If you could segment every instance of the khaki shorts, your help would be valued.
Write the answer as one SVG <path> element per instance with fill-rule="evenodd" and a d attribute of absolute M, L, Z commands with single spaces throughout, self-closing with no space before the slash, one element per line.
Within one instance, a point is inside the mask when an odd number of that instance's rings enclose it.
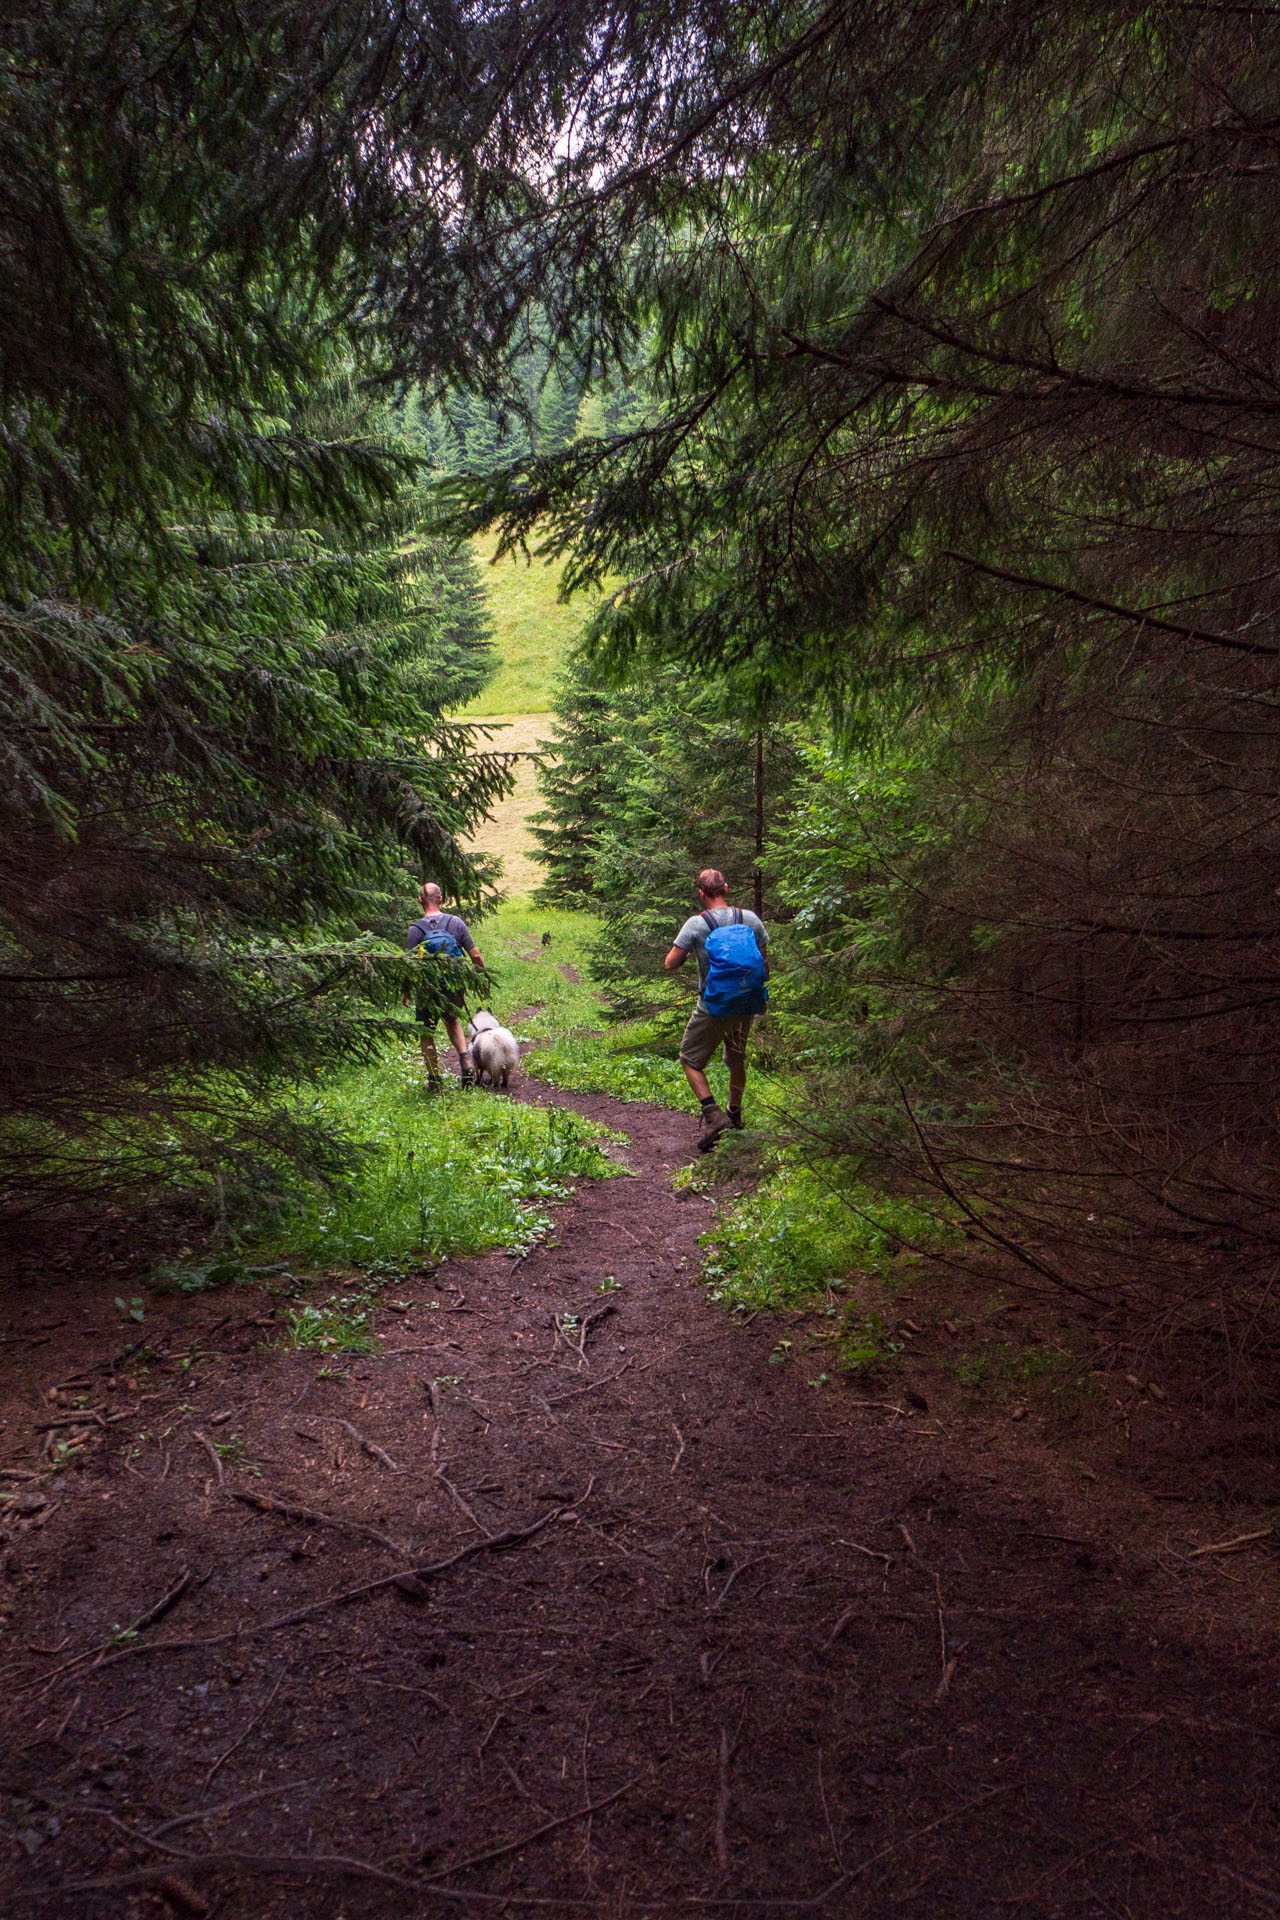
<path fill-rule="evenodd" d="M 682 1065 L 704 1070 L 722 1041 L 726 1063 L 732 1066 L 735 1061 L 744 1062 L 748 1037 L 752 1026 L 752 1016 L 716 1018 L 700 1008 L 690 1017 L 679 1049 L 679 1059 Z"/>

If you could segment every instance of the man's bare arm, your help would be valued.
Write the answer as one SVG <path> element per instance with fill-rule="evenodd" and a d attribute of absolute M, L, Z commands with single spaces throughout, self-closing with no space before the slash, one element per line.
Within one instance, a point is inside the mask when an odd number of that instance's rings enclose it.
<path fill-rule="evenodd" d="M 484 966 L 483 956 L 478 948 L 473 946 L 470 951 L 469 957 L 473 965 L 479 970 L 483 970 Z"/>
<path fill-rule="evenodd" d="M 672 971 L 684 963 L 688 956 L 688 950 L 673 946 L 665 957 L 663 965 L 666 971 Z"/>

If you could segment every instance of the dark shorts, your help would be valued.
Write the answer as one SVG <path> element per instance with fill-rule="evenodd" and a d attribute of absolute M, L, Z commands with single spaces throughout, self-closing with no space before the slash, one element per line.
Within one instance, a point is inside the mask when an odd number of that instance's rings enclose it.
<path fill-rule="evenodd" d="M 744 1061 L 748 1039 L 752 1024 L 752 1015 L 718 1019 L 699 1008 L 690 1018 L 680 1046 L 679 1057 L 681 1064 L 700 1070 L 704 1069 L 722 1043 L 726 1064 Z"/>
<path fill-rule="evenodd" d="M 461 1018 L 465 1009 L 466 999 L 465 992 L 461 989 L 454 991 L 441 991 L 437 997 L 430 1001 L 419 1001 L 415 1007 L 415 1019 L 426 1028 L 433 1028 L 446 1019 Z"/>

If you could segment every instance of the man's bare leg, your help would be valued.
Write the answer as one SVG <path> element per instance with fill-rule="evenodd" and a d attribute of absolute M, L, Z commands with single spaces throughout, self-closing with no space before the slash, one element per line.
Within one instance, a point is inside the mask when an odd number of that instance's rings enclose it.
<path fill-rule="evenodd" d="M 428 1088 L 434 1090 L 442 1084 L 439 1061 L 434 1034 L 430 1028 L 423 1026 L 420 1037 L 420 1047 L 425 1070 Z"/>
<path fill-rule="evenodd" d="M 747 1075 L 747 1069 L 745 1055 L 732 1055 L 729 1059 L 729 1107 L 731 1112 L 740 1112 Z"/>
<path fill-rule="evenodd" d="M 450 1040 L 458 1054 L 462 1077 L 465 1083 L 474 1077 L 474 1066 L 461 1020 L 456 1016 L 446 1016 L 445 1023 Z"/>
<path fill-rule="evenodd" d="M 703 1070 L 682 1062 L 689 1085 L 700 1102 L 710 1098 L 710 1088 L 707 1076 Z"/>

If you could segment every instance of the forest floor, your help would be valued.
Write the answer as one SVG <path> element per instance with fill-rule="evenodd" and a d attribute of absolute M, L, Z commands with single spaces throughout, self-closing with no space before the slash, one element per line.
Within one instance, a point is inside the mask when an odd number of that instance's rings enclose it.
<path fill-rule="evenodd" d="M 582 1185 L 534 1253 L 452 1260 L 387 1292 L 374 1353 L 321 1356 L 281 1345 L 281 1305 L 263 1291 L 169 1298 L 147 1309 L 146 1351 L 121 1359 L 129 1328 L 103 1299 L 100 1251 L 59 1287 L 9 1295 L 0 1456 L 18 1490 L 5 1523 L 0 1908 L 70 1917 L 212 1913 L 233 1920 L 577 1911 L 598 1916 L 809 1912 L 829 1916 L 1231 1916 L 1280 1910 L 1276 1557 L 1264 1529 L 1160 1486 L 1005 1408 L 971 1407 L 926 1356 L 946 1334 L 930 1319 L 888 1385 L 816 1385 L 777 1355 L 787 1326 L 769 1313 L 734 1321 L 695 1280 L 711 1201 L 671 1183 L 691 1157 L 692 1116 L 520 1083 L 513 1097 L 570 1105 L 624 1131 L 629 1177 Z M 93 1423 L 73 1462 L 57 1458 L 74 1409 L 88 1387 Z M 1143 1396 L 1151 1431 L 1174 1413 Z M 1154 1438 L 1145 1478 L 1164 1470 Z"/>

